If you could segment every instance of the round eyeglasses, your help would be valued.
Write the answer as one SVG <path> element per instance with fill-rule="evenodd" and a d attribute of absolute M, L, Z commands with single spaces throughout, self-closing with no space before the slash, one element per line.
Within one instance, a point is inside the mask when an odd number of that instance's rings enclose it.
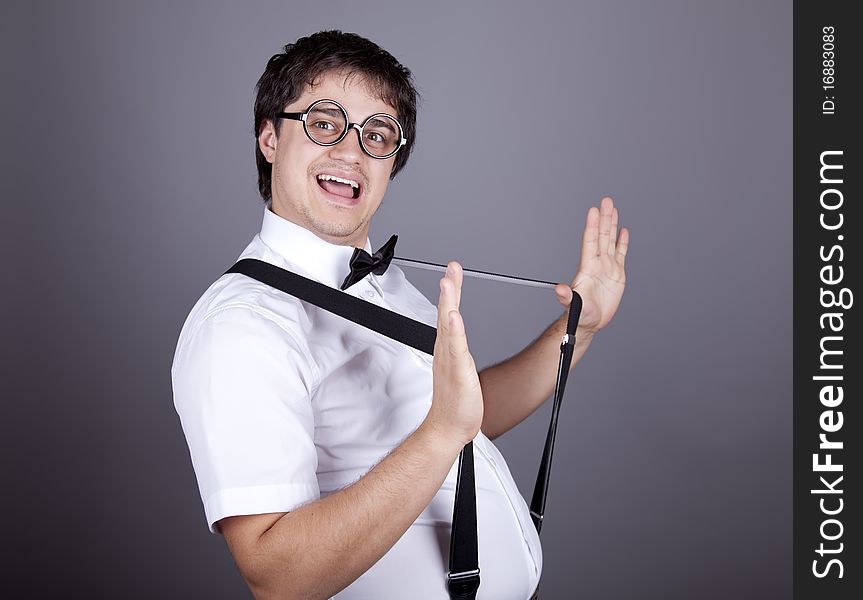
<path fill-rule="evenodd" d="M 280 112 L 276 116 L 280 118 L 302 121 L 305 133 L 315 143 L 322 146 L 333 146 L 342 141 L 351 129 L 356 129 L 362 151 L 375 159 L 385 159 L 392 156 L 407 143 L 401 124 L 392 116 L 385 113 L 377 113 L 370 116 L 361 124 L 349 122 L 346 109 L 335 100 L 323 99 L 314 102 L 303 112 Z"/>

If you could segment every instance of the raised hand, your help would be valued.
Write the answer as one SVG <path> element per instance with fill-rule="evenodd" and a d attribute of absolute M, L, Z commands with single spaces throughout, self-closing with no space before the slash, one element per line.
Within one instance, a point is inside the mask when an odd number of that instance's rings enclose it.
<path fill-rule="evenodd" d="M 449 262 L 446 276 L 439 281 L 441 290 L 438 308 L 437 335 L 434 349 L 433 368 L 433 394 L 432 403 L 426 421 L 452 440 L 460 447 L 473 439 L 479 431 L 483 416 L 483 399 L 476 367 L 468 348 L 464 324 L 459 309 L 463 272 L 458 262 Z"/>
<path fill-rule="evenodd" d="M 611 197 L 604 197 L 599 208 L 594 206 L 589 209 L 584 232 L 580 266 L 569 288 L 564 284 L 558 284 L 555 289 L 559 300 L 563 306 L 568 307 L 572 298 L 572 289 L 576 290 L 582 298 L 583 304 L 578 328 L 591 333 L 595 333 L 607 325 L 617 311 L 624 291 L 626 278 L 624 266 L 629 244 L 629 230 L 623 227 L 618 233 L 619 214 Z"/>

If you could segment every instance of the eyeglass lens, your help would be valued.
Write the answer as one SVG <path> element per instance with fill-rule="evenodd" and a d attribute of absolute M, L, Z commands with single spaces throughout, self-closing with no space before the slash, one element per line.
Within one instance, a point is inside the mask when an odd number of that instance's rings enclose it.
<path fill-rule="evenodd" d="M 308 113 L 306 121 L 306 129 L 309 135 L 316 141 L 323 144 L 332 144 L 341 138 L 347 126 L 347 117 L 338 105 L 328 102 L 321 102 L 314 105 Z M 362 129 L 360 137 L 362 145 L 369 154 L 381 157 L 389 155 L 396 150 L 401 139 L 399 125 L 393 118 L 385 115 L 377 115 L 366 122 Z"/>

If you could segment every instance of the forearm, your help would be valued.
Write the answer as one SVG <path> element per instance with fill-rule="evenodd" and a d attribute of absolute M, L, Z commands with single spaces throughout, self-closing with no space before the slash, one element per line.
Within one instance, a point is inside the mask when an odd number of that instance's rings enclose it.
<path fill-rule="evenodd" d="M 484 416 L 482 426 L 483 434 L 492 439 L 504 433 L 525 419 L 553 394 L 559 361 L 561 340 L 566 330 L 567 313 L 553 323 L 535 340 L 523 350 L 511 358 L 482 370 L 479 374 L 484 400 Z M 576 343 L 573 354 L 572 366 L 578 363 L 592 341 L 593 334 L 579 328 L 576 333 Z"/>
<path fill-rule="evenodd" d="M 398 540 L 427 505 L 438 490 L 458 455 L 460 447 L 424 423 L 399 446 L 362 478 L 347 488 L 282 516 L 259 539 L 253 554 L 257 557 L 254 569 L 245 576 L 257 598 L 328 598 L 346 587 L 379 560 Z"/>

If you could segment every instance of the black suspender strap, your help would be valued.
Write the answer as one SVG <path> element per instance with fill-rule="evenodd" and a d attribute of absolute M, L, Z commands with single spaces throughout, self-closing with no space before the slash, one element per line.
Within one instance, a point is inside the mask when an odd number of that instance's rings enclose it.
<path fill-rule="evenodd" d="M 450 545 L 449 568 L 447 576 L 447 587 L 451 600 L 474 600 L 480 584 L 480 572 L 478 560 L 477 521 L 473 453 L 471 448 L 469 452 L 462 451 L 459 460 Z"/>
<path fill-rule="evenodd" d="M 435 328 L 352 296 L 343 292 L 258 259 L 241 259 L 225 272 L 243 274 L 284 292 L 432 356 L 437 332 Z M 473 600 L 480 584 L 478 558 L 477 527 L 473 454 L 473 443 L 469 442 L 460 452 L 453 518 L 447 586 L 451 600 Z"/>
<path fill-rule="evenodd" d="M 551 418 L 544 448 L 530 507 L 531 516 L 538 534 L 540 534 L 545 510 L 552 458 L 561 403 L 571 364 L 575 343 L 575 335 L 582 306 L 582 300 L 579 294 L 573 290 L 573 296 L 569 309 L 566 331 L 561 342 L 559 366 L 554 394 Z M 538 600 L 540 592 L 537 588 L 530 600 Z"/>
<path fill-rule="evenodd" d="M 225 273 L 241 273 L 279 290 L 425 353 L 433 356 L 436 333 L 435 328 L 373 304 L 354 297 L 346 293 L 258 259 L 241 259 Z"/>
<path fill-rule="evenodd" d="M 563 395 L 573 355 L 575 343 L 575 334 L 582 306 L 582 300 L 579 294 L 573 290 L 573 296 L 569 310 L 566 332 L 561 343 L 561 352 L 553 402 L 551 419 L 530 507 L 531 514 L 536 530 L 540 532 L 544 515 L 551 468 L 552 457 L 560 408 Z"/>

